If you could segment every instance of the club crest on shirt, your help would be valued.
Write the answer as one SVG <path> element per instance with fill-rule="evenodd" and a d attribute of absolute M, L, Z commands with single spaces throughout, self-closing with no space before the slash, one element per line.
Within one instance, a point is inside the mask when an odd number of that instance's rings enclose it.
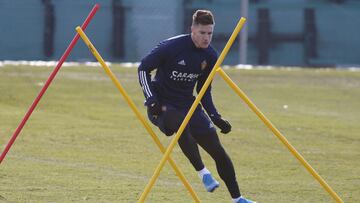
<path fill-rule="evenodd" d="M 207 63 L 205 59 L 201 64 L 201 70 L 203 70 L 207 67 Z"/>

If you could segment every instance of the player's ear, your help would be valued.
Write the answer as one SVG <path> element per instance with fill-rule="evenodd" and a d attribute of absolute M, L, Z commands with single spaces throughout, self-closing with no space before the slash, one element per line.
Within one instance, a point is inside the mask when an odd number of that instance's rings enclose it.
<path fill-rule="evenodd" d="M 196 31 L 198 27 L 198 25 L 193 25 L 195 24 L 191 25 L 191 31 L 192 33 L 196 32 Z"/>

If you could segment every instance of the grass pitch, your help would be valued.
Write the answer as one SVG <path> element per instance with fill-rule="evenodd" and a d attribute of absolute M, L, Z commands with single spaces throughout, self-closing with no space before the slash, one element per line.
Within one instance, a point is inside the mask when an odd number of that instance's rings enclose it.
<path fill-rule="evenodd" d="M 9 202 L 136 202 L 159 162 L 162 156 L 150 137 L 125 102 L 122 96 L 100 67 L 88 67 L 82 66 L 62 68 L 35 110 L 0 167 L 0 201 Z M 337 193 L 346 202 L 360 202 L 360 72 L 355 72 L 324 69 L 312 69 L 236 70 L 225 70 L 239 86 Z M 331 198 L 303 167 L 228 86 L 220 77 L 216 76 L 213 86 L 214 101 L 222 115 L 230 121 L 234 130 L 228 135 L 219 134 L 222 142 L 233 161 L 243 196 L 261 202 L 332 202 Z M 0 68 L 0 140 L 1 152 L 49 75 L 53 69 L 44 67 L 6 66 Z M 147 198 L 147 202 L 192 202 L 192 198 L 172 170 L 170 166 L 166 164 L 158 180 Z M 230 202 L 230 197 L 223 182 L 215 193 L 206 193 L 195 171 L 177 146 L 174 150 L 172 156 L 203 202 Z M 111 68 L 145 117 L 142 92 L 137 81 L 136 70 L 113 65 Z M 213 161 L 207 154 L 202 151 L 205 163 L 219 181 Z M 163 144 L 166 146 L 171 141 L 154 128 Z"/>

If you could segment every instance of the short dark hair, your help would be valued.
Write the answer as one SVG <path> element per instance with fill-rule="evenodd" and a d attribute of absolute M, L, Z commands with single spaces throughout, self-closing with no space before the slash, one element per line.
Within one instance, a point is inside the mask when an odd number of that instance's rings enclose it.
<path fill-rule="evenodd" d="M 198 10 L 193 14 L 192 21 L 192 25 L 199 25 L 197 24 L 206 25 L 212 25 L 216 22 L 214 22 L 214 17 L 211 11 L 207 10 Z"/>

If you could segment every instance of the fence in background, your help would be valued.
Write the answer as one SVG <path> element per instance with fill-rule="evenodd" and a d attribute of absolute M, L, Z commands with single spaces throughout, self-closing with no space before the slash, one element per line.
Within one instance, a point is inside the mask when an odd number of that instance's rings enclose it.
<path fill-rule="evenodd" d="M 266 65 L 325 66 L 342 65 L 360 65 L 360 17 L 360 1 L 354 0 L 319 0 L 315 1 L 301 0 L 249 0 L 247 28 L 248 32 L 247 63 Z M 193 11 L 200 8 L 212 10 L 215 16 L 216 24 L 212 46 L 221 51 L 230 33 L 232 28 L 242 15 L 240 1 L 236 0 L 132 0 L 102 0 L 100 3 L 102 8 L 97 17 L 89 28 L 88 33 L 106 60 L 118 62 L 137 62 L 161 40 L 179 34 L 188 33 Z M 84 1 L 80 0 L 0 0 L 0 60 L 56 60 L 64 50 L 75 32 L 76 24 L 97 1 L 93 0 Z M 79 44 L 68 58 L 72 61 L 83 61 L 94 60 L 92 56 L 88 54 L 86 46 Z M 239 44 L 237 40 L 224 63 L 229 64 L 239 64 Z"/>

